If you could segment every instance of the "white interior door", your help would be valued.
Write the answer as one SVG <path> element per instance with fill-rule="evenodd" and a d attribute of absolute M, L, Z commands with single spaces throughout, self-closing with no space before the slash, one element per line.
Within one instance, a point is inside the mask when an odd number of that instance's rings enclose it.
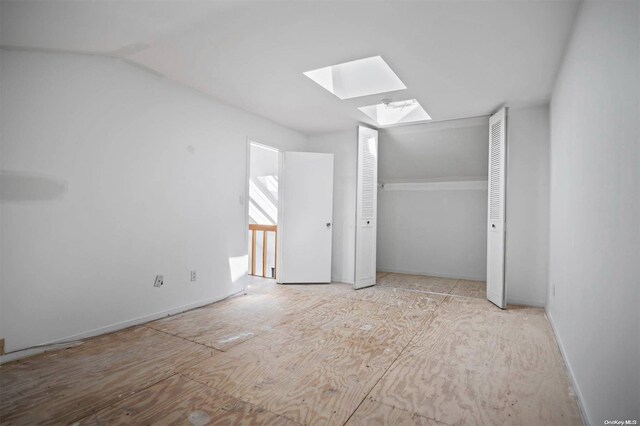
<path fill-rule="evenodd" d="M 378 158 L 378 131 L 366 127 L 358 126 L 358 150 L 356 224 L 356 248 L 354 289 L 376 285 L 376 239 L 377 217 L 377 180 Z"/>
<path fill-rule="evenodd" d="M 506 308 L 505 281 L 505 235 L 506 231 L 505 208 L 506 152 L 506 111 L 504 107 L 490 118 L 489 141 L 488 206 L 487 289 L 487 298 L 493 303 L 502 309 Z"/>
<path fill-rule="evenodd" d="M 279 186 L 278 235 L 276 279 L 277 283 L 325 283 L 331 281 L 332 222 L 333 196 L 333 154 L 298 152 L 281 152 L 279 166 Z"/>

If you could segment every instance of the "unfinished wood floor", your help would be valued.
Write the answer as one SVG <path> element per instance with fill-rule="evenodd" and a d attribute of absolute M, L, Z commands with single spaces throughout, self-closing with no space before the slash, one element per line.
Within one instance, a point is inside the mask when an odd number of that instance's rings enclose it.
<path fill-rule="evenodd" d="M 485 285 L 481 282 L 381 273 L 376 287 L 355 291 L 344 284 L 279 286 L 268 280 L 256 279 L 249 285 L 248 294 L 141 326 L 87 340 L 81 345 L 3 365 L 0 369 L 0 424 L 220 424 L 451 425 L 466 424 L 569 425 L 582 423 L 553 334 L 542 309 L 512 306 L 502 312 L 484 299 Z"/>

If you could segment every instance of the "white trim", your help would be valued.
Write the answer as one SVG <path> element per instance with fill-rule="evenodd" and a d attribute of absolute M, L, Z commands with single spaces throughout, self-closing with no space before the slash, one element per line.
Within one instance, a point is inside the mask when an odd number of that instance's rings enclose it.
<path fill-rule="evenodd" d="M 414 182 L 392 183 L 384 183 L 380 189 L 386 191 L 403 191 L 401 190 L 409 191 L 440 191 L 463 190 L 480 190 L 487 191 L 487 183 L 486 179 L 481 181 L 460 181 L 438 182 Z"/>
<path fill-rule="evenodd" d="M 252 142 L 250 137 L 247 135 L 246 142 L 246 150 L 245 173 L 245 191 L 243 200 L 245 213 L 245 223 L 243 231 L 244 247 L 246 249 L 247 265 L 247 272 L 243 278 L 243 291 L 245 295 L 247 292 L 247 283 L 250 270 L 250 266 L 249 261 L 253 262 L 253 258 L 250 261 L 248 243 L 249 245 L 249 219 L 250 187 L 250 166 L 251 146 Z"/>
<path fill-rule="evenodd" d="M 578 384 L 572 367 L 567 356 L 553 319 L 549 311 L 545 308 L 545 314 L 553 332 L 554 336 L 562 357 L 574 392 L 576 396 L 577 403 L 581 414 L 583 425 L 589 425 L 589 417 L 585 406 L 583 402 L 584 400 L 582 393 Z"/>
<path fill-rule="evenodd" d="M 409 270 L 393 268 L 379 267 L 377 272 L 396 273 L 400 274 L 417 275 L 425 276 L 446 278 L 451 279 L 461 279 L 475 281 L 486 281 L 486 277 L 469 276 L 454 274 L 446 274 L 435 272 L 430 272 Z"/>
<path fill-rule="evenodd" d="M 514 298 L 509 298 L 507 295 L 507 302 L 508 306 L 510 304 L 526 306 L 542 308 L 545 308 L 546 304 L 544 301 L 533 301 L 524 299 Z"/>
<path fill-rule="evenodd" d="M 337 283 L 353 285 L 354 283 L 353 279 L 350 279 L 345 277 L 339 278 L 335 277 L 331 277 L 331 282 L 333 283 Z"/>
<path fill-rule="evenodd" d="M 207 299 L 136 318 L 76 334 L 45 343 L 39 347 L 20 349 L 6 355 L 0 356 L 0 364 L 24 358 L 51 350 L 74 346 L 80 344 L 79 340 L 93 337 L 121 330 L 132 326 L 144 324 L 159 319 L 218 302 L 235 296 L 241 294 L 243 290 L 220 297 Z"/>
<path fill-rule="evenodd" d="M 285 156 L 284 151 L 278 154 L 278 189 L 277 224 L 278 237 L 278 242 L 276 245 L 276 272 L 275 280 L 277 284 L 282 284 L 282 274 L 283 266 L 282 257 L 284 242 L 282 237 L 285 227 L 284 225 L 283 214 L 285 206 L 283 193 L 284 195 L 283 174 L 286 166 L 285 163 Z"/>

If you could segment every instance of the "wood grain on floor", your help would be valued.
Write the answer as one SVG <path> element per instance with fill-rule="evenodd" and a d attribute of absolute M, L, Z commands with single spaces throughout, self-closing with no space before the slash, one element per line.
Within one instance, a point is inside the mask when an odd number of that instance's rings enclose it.
<path fill-rule="evenodd" d="M 199 362 L 211 356 L 211 349 L 146 327 L 141 326 L 87 340 L 83 345 L 63 350 L 47 353 L 4 365 L 0 369 L 0 386 L 2 393 L 0 404 L 0 424 L 39 424 L 52 422 L 65 423 L 79 419 L 96 410 L 111 404 L 172 375 L 191 364 Z"/>
<path fill-rule="evenodd" d="M 295 423 L 218 390 L 188 379 L 177 374 L 138 393 L 79 422 L 82 425 L 133 424 L 179 424 L 186 423 L 194 425 L 233 425 L 242 423 L 249 424 L 274 425 L 295 425 Z"/>
<path fill-rule="evenodd" d="M 450 304 L 461 306 L 457 301 L 448 301 L 434 314 L 434 318 L 426 329 L 420 331 L 370 394 L 373 400 L 449 424 L 580 424 L 581 420 L 570 387 L 552 332 L 542 310 L 529 308 L 500 311 L 484 300 L 467 301 L 463 306 L 473 305 L 471 309 L 451 309 Z"/>
<path fill-rule="evenodd" d="M 581 419 L 554 336 L 542 309 L 514 306 L 502 312 L 485 300 L 484 282 L 386 273 L 380 273 L 375 287 L 355 291 L 345 284 L 278 286 L 268 279 L 251 279 L 248 294 L 126 330 L 86 340 L 83 344 L 2 365 L 0 369 L 0 424 L 49 424 L 53 423 L 108 424 L 319 424 L 352 425 L 555 424 L 581 424 Z"/>
<path fill-rule="evenodd" d="M 367 398 L 363 402 L 347 422 L 347 426 L 389 425 L 408 426 L 446 426 L 445 424 L 419 415 L 415 413 L 390 406 Z"/>

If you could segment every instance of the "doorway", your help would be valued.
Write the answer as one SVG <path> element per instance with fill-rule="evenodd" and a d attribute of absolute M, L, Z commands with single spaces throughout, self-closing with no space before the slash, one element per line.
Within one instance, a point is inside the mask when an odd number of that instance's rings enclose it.
<path fill-rule="evenodd" d="M 379 131 L 379 167 L 377 253 L 377 271 L 389 273 L 380 280 L 386 282 L 400 280 L 395 274 L 405 274 L 401 279 L 411 281 L 412 288 L 444 293 L 455 292 L 456 282 L 461 280 L 461 293 L 479 295 L 486 279 L 487 261 L 487 198 L 489 122 L 488 117 L 471 118 L 387 128 Z"/>
<path fill-rule="evenodd" d="M 278 230 L 278 164 L 279 151 L 272 147 L 249 140 L 248 145 L 247 202 L 248 263 L 248 275 L 274 279 L 276 275 Z"/>
<path fill-rule="evenodd" d="M 278 284 L 297 283 L 330 283 L 331 276 L 333 181 L 333 154 L 323 153 L 284 151 L 247 139 L 247 167 L 245 196 L 248 275 L 259 278 L 276 279 Z"/>

